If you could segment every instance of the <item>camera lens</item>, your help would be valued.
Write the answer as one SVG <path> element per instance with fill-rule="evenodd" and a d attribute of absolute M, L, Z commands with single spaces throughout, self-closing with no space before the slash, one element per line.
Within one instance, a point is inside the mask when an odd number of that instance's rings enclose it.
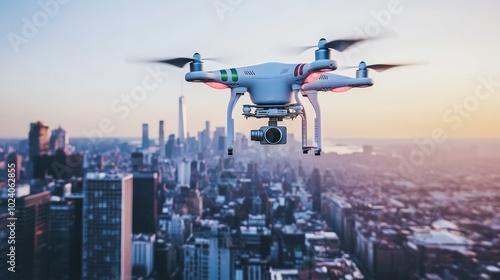
<path fill-rule="evenodd" d="M 267 129 L 264 136 L 266 141 L 271 144 L 277 144 L 281 141 L 282 137 L 282 135 L 281 130 L 275 127 L 270 127 L 272 128 Z"/>
<path fill-rule="evenodd" d="M 251 130 L 251 140 L 254 141 L 261 141 L 263 138 L 263 131 L 259 130 Z"/>

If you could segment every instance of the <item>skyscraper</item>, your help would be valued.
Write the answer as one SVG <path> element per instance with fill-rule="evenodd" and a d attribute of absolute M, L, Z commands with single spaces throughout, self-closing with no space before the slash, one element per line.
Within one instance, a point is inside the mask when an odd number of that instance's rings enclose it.
<path fill-rule="evenodd" d="M 77 270 L 74 265 L 81 260 L 77 254 L 80 245 L 76 241 L 75 216 L 75 206 L 73 201 L 52 201 L 50 205 L 50 217 L 49 230 L 50 234 L 49 242 L 50 248 L 49 261 L 50 279 L 58 280 L 61 279 L 79 279 L 80 275 L 74 275 Z"/>
<path fill-rule="evenodd" d="M 174 134 L 170 134 L 167 142 L 165 146 L 165 157 L 168 159 L 172 159 L 174 155 L 175 143 L 175 136 Z"/>
<path fill-rule="evenodd" d="M 75 247 L 74 255 L 72 259 L 71 258 L 72 264 L 71 263 L 72 276 L 70 279 L 80 280 L 82 276 L 82 260 L 83 228 L 83 203 L 84 197 L 83 193 L 75 194 L 74 193 L 69 196 L 65 200 L 73 202 L 75 213 L 74 215 L 75 237 L 73 242 Z"/>
<path fill-rule="evenodd" d="M 137 172 L 143 169 L 144 165 L 144 154 L 140 152 L 133 152 L 131 155 L 131 162 L 132 170 L 133 172 Z"/>
<path fill-rule="evenodd" d="M 15 175 L 16 182 L 19 182 L 21 178 L 22 162 L 22 157 L 19 153 L 15 152 L 8 154 L 6 161 L 6 167 L 11 166 L 11 164 L 15 164 Z M 4 170 L 8 171 L 9 167 Z M 8 177 L 7 175 L 6 178 Z"/>
<path fill-rule="evenodd" d="M 184 143 L 186 139 L 186 113 L 185 97 L 184 96 L 180 96 L 179 99 L 179 132 L 178 136 L 182 144 L 183 143 Z"/>
<path fill-rule="evenodd" d="M 48 248 L 50 195 L 49 191 L 38 192 L 38 193 L 31 191 L 29 185 L 17 185 L 18 195 L 16 199 L 16 214 L 17 218 L 16 227 L 16 279 L 47 279 L 48 273 Z"/>
<path fill-rule="evenodd" d="M 29 158 L 31 162 L 35 156 L 40 155 L 47 155 L 49 152 L 49 140 L 48 131 L 49 127 L 44 125 L 39 121 L 35 123 L 31 123 L 30 127 L 29 138 Z"/>
<path fill-rule="evenodd" d="M 158 202 L 157 198 L 158 182 L 158 173 L 154 172 L 155 173 L 133 173 L 133 233 L 137 234 L 141 233 L 146 234 L 154 234 L 156 231 L 156 226 L 158 222 Z"/>
<path fill-rule="evenodd" d="M 133 236 L 133 244 L 132 251 L 133 255 L 132 257 L 133 271 L 133 275 L 139 277 L 145 277 L 149 276 L 152 272 L 154 267 L 154 262 L 155 240 L 156 236 L 154 234 L 150 235 L 141 233 Z"/>
<path fill-rule="evenodd" d="M 69 140 L 68 135 L 67 135 L 65 130 L 60 127 L 59 128 L 52 130 L 49 143 L 50 150 L 52 154 L 56 154 L 54 153 L 59 149 L 63 149 L 69 144 Z"/>
<path fill-rule="evenodd" d="M 82 279 L 132 279 L 131 258 L 132 234 L 132 210 L 133 180 L 132 175 L 95 173 L 88 173 L 84 186 L 84 215 L 83 258 Z"/>
<path fill-rule="evenodd" d="M 160 158 L 164 158 L 165 156 L 165 143 L 164 126 L 164 122 L 165 121 L 161 120 L 159 122 L 159 150 Z"/>
<path fill-rule="evenodd" d="M 150 144 L 149 143 L 149 133 L 148 124 L 143 124 L 142 127 L 142 149 L 148 149 Z"/>
<path fill-rule="evenodd" d="M 7 205 L 0 205 L 0 252 L 2 252 L 0 255 L 0 279 L 5 280 L 15 280 L 16 275 L 7 269 L 12 266 L 9 262 L 10 256 L 12 254 L 10 251 L 10 246 L 8 242 L 8 237 L 10 232 L 10 228 L 6 226 L 9 224 L 8 217 L 9 218 Z M 1 198 L 7 201 L 7 198 Z"/>
<path fill-rule="evenodd" d="M 214 133 L 213 144 L 214 142 L 214 150 L 217 151 L 224 151 L 226 147 L 225 146 L 225 128 L 223 127 L 216 127 Z"/>
<path fill-rule="evenodd" d="M 231 243 L 230 231 L 228 227 L 224 225 L 219 225 L 218 221 L 212 220 L 203 220 L 201 223 L 203 228 L 201 232 L 195 232 L 186 245 L 183 246 L 184 252 L 184 280 L 204 280 L 231 279 L 231 250 L 229 247 Z"/>

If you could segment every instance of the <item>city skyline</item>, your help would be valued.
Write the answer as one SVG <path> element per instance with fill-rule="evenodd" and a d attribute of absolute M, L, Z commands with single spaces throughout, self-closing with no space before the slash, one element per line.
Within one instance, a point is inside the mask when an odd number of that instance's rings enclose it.
<path fill-rule="evenodd" d="M 500 41 L 493 33 L 500 20 L 496 15 L 497 1 L 485 1 L 480 4 L 463 1 L 436 1 L 431 4 L 414 1 L 374 1 L 361 6 L 345 1 L 278 1 L 271 3 L 260 1 L 210 1 L 199 4 L 199 9 L 192 9 L 190 3 L 165 3 L 157 0 L 150 3 L 114 2 L 85 4 L 69 1 L 48 1 L 35 4 L 2 3 L 0 13 L 5 23 L 0 29 L 4 39 L 0 41 L 0 59 L 5 62 L 0 67 L 0 90 L 6 106 L 0 116 L 11 121 L 1 123 L 2 137 L 25 137 L 27 129 L 25 124 L 39 120 L 54 128 L 60 124 L 72 137 L 85 137 L 84 131 L 99 128 L 103 120 L 110 128 L 104 133 L 106 137 L 131 137 L 142 123 L 154 124 L 163 118 L 166 134 L 176 133 L 178 96 L 186 96 L 187 120 L 191 132 L 203 130 L 205 120 L 210 120 L 214 127 L 225 126 L 225 112 L 230 93 L 184 82 L 185 70 L 153 64 L 129 63 L 141 59 L 191 55 L 197 51 L 204 56 L 228 56 L 224 63 L 206 62 L 205 69 L 215 69 L 277 61 L 294 63 L 312 61 L 313 49 L 297 55 L 287 51 L 288 47 L 316 44 L 320 37 L 330 39 L 365 36 L 381 38 L 358 46 L 346 54 L 333 52 L 332 57 L 341 65 L 355 65 L 363 59 L 369 63 L 422 62 L 427 64 L 400 68 L 381 73 L 370 72 L 376 84 L 371 89 L 353 90 L 343 94 L 320 93 L 323 114 L 325 138 L 402 138 L 429 137 L 435 128 L 443 128 L 448 136 L 462 138 L 500 138 L 498 127 L 500 95 L 498 66 L 500 59 L 496 54 Z M 262 125 L 264 121 L 246 120 L 241 116 L 241 105 L 250 103 L 247 93 L 236 106 L 234 114 L 236 131 L 246 133 Z M 138 99 L 130 99 L 135 87 L 142 86 L 145 78 L 154 80 L 154 86 Z M 284 123 L 292 133 L 299 133 L 301 123 L 295 120 Z M 355 70 L 335 71 L 352 77 Z M 302 20 L 314 14 L 315 21 Z M 45 3 L 60 3 L 49 7 Z M 310 105 L 304 102 L 311 115 Z M 453 24 L 445 25 L 444 20 Z"/>

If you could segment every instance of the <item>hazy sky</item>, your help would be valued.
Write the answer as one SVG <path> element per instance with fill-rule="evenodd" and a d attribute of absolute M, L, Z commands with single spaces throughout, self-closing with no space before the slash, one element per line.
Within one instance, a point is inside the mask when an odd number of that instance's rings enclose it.
<path fill-rule="evenodd" d="M 242 66 L 271 61 L 296 63 L 314 60 L 314 48 L 297 56 L 287 51 L 287 47 L 316 44 L 322 36 L 329 40 L 350 37 L 384 35 L 384 39 L 371 41 L 346 54 L 333 52 L 332 57 L 341 65 L 356 65 L 361 60 L 371 63 L 381 63 L 427 61 L 426 65 L 398 68 L 382 73 L 370 72 L 375 84 L 372 88 L 352 90 L 341 95 L 329 92 L 321 94 L 324 138 L 337 137 L 383 138 L 400 137 L 430 137 L 435 129 L 440 128 L 450 137 L 477 137 L 500 138 L 500 2 L 492 0 L 473 1 L 441 0 L 360 1 L 348 0 L 260 0 L 114 1 L 43 0 L 39 1 L 0 1 L 0 97 L 0 137 L 27 137 L 30 122 L 41 120 L 52 129 L 60 125 L 68 131 L 70 137 L 83 137 L 85 131 L 97 130 L 104 121 L 104 136 L 140 136 L 142 123 L 150 123 L 150 137 L 157 137 L 158 119 L 166 120 L 166 133 L 177 133 L 178 98 L 182 91 L 186 98 L 188 130 L 192 135 L 204 128 L 205 120 L 210 120 L 213 126 L 224 126 L 229 90 L 218 91 L 201 84 L 191 84 L 183 81 L 186 70 L 162 65 L 129 63 L 129 60 L 191 55 L 198 51 L 204 56 L 226 56 L 230 59 L 223 63 L 205 62 L 205 70 Z M 246 94 L 238 104 L 234 112 L 236 130 L 246 134 L 264 124 L 264 120 L 245 120 L 241 115 L 241 105 L 251 102 Z M 142 86 L 144 78 L 153 85 L 139 102 L 124 103 L 123 98 L 130 97 L 136 86 Z M 284 122 L 291 131 L 299 132 L 300 120 Z M 356 70 L 342 70 L 338 74 L 353 76 Z M 307 106 L 311 129 L 313 115 L 311 106 Z M 153 81 L 150 72 L 160 72 Z"/>

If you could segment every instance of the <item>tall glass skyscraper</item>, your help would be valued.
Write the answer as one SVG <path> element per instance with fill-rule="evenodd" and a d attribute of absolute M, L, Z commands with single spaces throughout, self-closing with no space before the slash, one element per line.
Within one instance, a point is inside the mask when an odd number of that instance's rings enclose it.
<path fill-rule="evenodd" d="M 82 279 L 132 279 L 131 255 L 132 235 L 132 213 L 133 177 L 129 174 L 119 174 L 87 173 L 84 185 L 84 195 L 83 258 Z"/>

